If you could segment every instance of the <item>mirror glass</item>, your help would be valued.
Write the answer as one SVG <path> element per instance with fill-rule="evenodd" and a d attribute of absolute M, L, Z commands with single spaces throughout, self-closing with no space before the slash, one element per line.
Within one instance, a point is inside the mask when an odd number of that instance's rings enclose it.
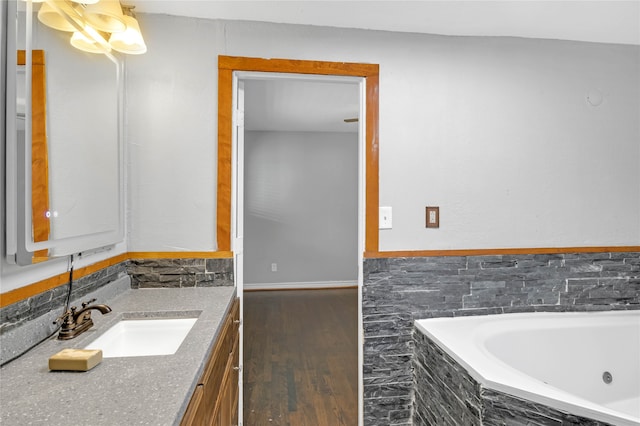
<path fill-rule="evenodd" d="M 117 58 L 109 54 L 91 54 L 76 49 L 69 44 L 72 33 L 51 29 L 38 21 L 37 12 L 42 3 L 32 3 L 19 0 L 14 3 L 16 10 L 16 31 L 15 110 L 6 112 L 14 115 L 15 127 L 16 194 L 17 262 L 22 265 L 105 246 L 123 240 L 123 195 L 121 129 L 122 97 L 121 64 Z M 7 155 L 8 170 L 12 159 Z"/>

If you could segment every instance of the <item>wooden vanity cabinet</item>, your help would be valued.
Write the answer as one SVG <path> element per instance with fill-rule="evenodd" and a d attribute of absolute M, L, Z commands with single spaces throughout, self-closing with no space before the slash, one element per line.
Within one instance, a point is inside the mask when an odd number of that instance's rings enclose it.
<path fill-rule="evenodd" d="M 202 376 L 193 393 L 189 404 L 181 422 L 181 426 L 234 426 L 238 424 L 237 411 L 238 407 L 239 337 L 239 300 L 235 299 L 229 313 L 224 320 L 220 334 L 214 345 L 211 355 L 206 365 Z"/>

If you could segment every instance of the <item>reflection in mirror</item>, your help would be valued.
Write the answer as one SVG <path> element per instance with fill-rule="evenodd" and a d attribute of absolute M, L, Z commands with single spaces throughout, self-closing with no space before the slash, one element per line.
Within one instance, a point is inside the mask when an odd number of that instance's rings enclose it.
<path fill-rule="evenodd" d="M 46 71 L 44 50 L 32 50 L 31 66 L 32 70 L 31 103 L 31 134 L 32 198 L 32 211 L 33 237 L 34 242 L 48 241 L 50 235 L 49 208 L 49 200 L 48 155 L 46 133 Z M 17 119 L 16 126 L 18 140 L 25 141 L 25 95 L 24 91 L 26 82 L 26 50 L 18 50 L 17 59 L 16 87 L 17 91 Z M 48 260 L 48 249 L 34 251 L 33 258 L 34 263 Z"/>
<path fill-rule="evenodd" d="M 73 48 L 69 43 L 70 33 L 59 32 L 43 25 L 35 17 L 42 4 L 20 1 L 14 2 L 16 21 L 15 48 L 26 51 L 16 57 L 16 102 L 7 110 L 16 124 L 15 139 L 7 138 L 8 144 L 14 144 L 7 152 L 7 173 L 15 173 L 15 179 L 7 178 L 8 185 L 14 184 L 17 214 L 7 214 L 8 221 L 11 217 L 17 230 L 13 235 L 15 242 L 11 243 L 8 232 L 7 253 L 9 260 L 23 265 L 50 258 L 111 245 L 123 239 L 122 129 L 120 125 L 122 110 L 122 64 L 111 54 L 89 54 Z M 24 65 L 19 65 L 23 55 Z"/>

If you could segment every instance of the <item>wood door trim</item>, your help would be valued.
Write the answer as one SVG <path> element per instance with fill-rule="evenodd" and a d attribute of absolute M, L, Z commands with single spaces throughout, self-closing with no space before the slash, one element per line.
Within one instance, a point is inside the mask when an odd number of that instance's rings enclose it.
<path fill-rule="evenodd" d="M 233 71 L 269 72 L 303 74 L 354 76 L 366 78 L 365 183 L 365 252 L 377 252 L 379 241 L 378 233 L 379 173 L 379 123 L 379 65 L 372 64 L 280 59 L 270 59 L 224 56 L 219 56 L 218 61 L 218 168 L 216 228 L 218 251 L 231 251 L 232 134 Z"/>

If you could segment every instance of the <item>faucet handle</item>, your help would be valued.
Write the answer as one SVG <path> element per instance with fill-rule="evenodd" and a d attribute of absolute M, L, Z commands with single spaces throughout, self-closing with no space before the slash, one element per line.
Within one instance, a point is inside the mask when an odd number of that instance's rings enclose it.
<path fill-rule="evenodd" d="M 90 300 L 85 302 L 82 302 L 82 308 L 84 308 L 91 304 L 92 303 L 96 301 L 96 299 L 94 298 Z"/>
<path fill-rule="evenodd" d="M 66 311 L 65 313 L 60 316 L 54 321 L 53 320 L 53 324 L 59 324 L 60 322 L 64 323 L 69 324 L 73 323 L 74 314 L 76 307 L 72 307 L 71 310 Z"/>

